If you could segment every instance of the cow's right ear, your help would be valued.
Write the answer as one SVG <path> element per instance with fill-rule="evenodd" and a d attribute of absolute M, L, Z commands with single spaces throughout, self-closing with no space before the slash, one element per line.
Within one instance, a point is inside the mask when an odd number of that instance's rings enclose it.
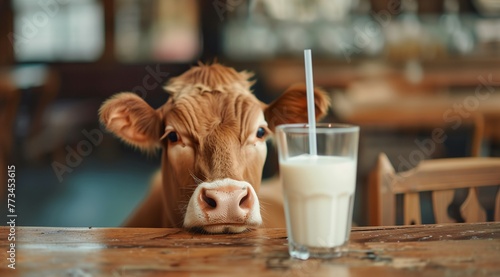
<path fill-rule="evenodd" d="M 307 98 L 306 84 L 296 84 L 289 87 L 280 97 L 270 104 L 265 107 L 264 114 L 270 130 L 274 132 L 276 126 L 281 124 L 292 123 L 308 123 Z M 330 100 L 328 97 L 326 92 L 318 88 L 314 88 L 314 103 L 316 119 L 318 121 L 327 114 L 330 104 Z"/>
<path fill-rule="evenodd" d="M 131 145 L 147 151 L 152 150 L 160 146 L 160 138 L 162 130 L 162 122 L 158 112 L 156 111 L 137 95 L 133 93 L 125 93 L 116 94 L 108 100 L 104 102 L 99 111 L 100 119 L 101 123 L 110 131 L 127 143 Z"/>

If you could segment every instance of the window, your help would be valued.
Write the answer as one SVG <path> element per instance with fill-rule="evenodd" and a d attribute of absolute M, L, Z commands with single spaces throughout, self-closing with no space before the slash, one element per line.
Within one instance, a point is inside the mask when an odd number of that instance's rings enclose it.
<path fill-rule="evenodd" d="M 182 62 L 188 62 L 197 58 L 201 52 L 201 42 L 200 37 L 198 4 L 196 0 L 144 0 L 140 1 L 134 0 L 116 0 L 115 26 L 115 52 L 118 60 L 126 62 L 159 61 Z"/>
<path fill-rule="evenodd" d="M 14 16 L 14 32 L 8 36 L 14 46 L 14 53 L 16 61 L 22 62 L 37 61 L 49 62 L 54 61 L 95 61 L 100 57 L 104 49 L 104 17 L 102 3 L 96 0 L 42 0 L 38 1 L 26 0 L 17 0 L 13 2 Z"/>

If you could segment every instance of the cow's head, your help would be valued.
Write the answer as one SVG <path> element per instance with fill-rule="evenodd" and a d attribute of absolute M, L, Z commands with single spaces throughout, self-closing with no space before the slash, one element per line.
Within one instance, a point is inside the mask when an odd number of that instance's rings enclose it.
<path fill-rule="evenodd" d="M 120 93 L 105 102 L 101 108 L 100 113 L 102 123 L 125 142 L 146 151 L 163 147 L 162 175 L 166 220 L 169 226 L 203 230 L 211 233 L 230 232 L 241 232 L 249 228 L 259 226 L 262 222 L 257 194 L 261 183 L 262 171 L 267 152 L 266 140 L 278 124 L 307 122 L 307 113 L 306 90 L 304 85 L 293 85 L 278 99 L 269 105 L 260 102 L 250 91 L 252 74 L 245 71 L 239 72 L 219 64 L 196 66 L 178 77 L 171 79 L 165 88 L 170 94 L 169 100 L 162 106 L 155 110 L 134 93 Z M 315 103 L 317 119 L 326 114 L 329 102 L 323 92 L 315 90 Z"/>

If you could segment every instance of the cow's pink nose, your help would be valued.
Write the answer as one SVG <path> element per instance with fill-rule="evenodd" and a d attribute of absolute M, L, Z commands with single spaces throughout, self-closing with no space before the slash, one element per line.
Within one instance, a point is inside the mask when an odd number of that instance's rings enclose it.
<path fill-rule="evenodd" d="M 199 199 L 199 203 L 202 210 L 208 218 L 209 222 L 215 224 L 235 224 L 244 223 L 248 216 L 254 201 L 252 194 L 247 187 L 227 186 L 217 188 L 209 189 L 202 189 Z"/>

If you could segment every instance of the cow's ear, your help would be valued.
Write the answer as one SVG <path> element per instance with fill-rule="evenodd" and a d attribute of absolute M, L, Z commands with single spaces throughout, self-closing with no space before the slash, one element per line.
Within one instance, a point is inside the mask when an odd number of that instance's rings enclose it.
<path fill-rule="evenodd" d="M 280 124 L 293 123 L 308 123 L 307 108 L 307 93 L 305 84 L 296 84 L 291 86 L 277 99 L 266 107 L 264 111 L 265 117 L 270 129 L 274 132 L 275 127 Z M 322 90 L 318 88 L 314 88 L 315 110 L 316 120 L 318 121 L 327 114 L 330 105 L 330 101 L 326 93 Z"/>
<path fill-rule="evenodd" d="M 127 92 L 117 94 L 104 102 L 99 111 L 100 119 L 101 123 L 110 131 L 127 143 L 146 151 L 153 150 L 160 145 L 160 136 L 162 129 L 162 122 L 159 113 L 147 104 L 144 100 L 134 93 L 128 93 Z"/>

